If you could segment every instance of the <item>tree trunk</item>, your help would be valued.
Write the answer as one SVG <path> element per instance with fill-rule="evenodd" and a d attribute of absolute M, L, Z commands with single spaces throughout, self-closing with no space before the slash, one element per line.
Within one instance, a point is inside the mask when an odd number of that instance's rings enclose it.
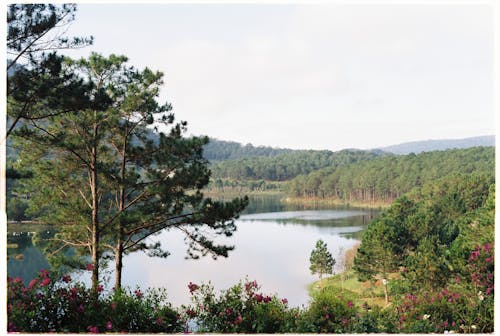
<path fill-rule="evenodd" d="M 99 279 L 99 236 L 98 199 L 98 194 L 97 190 L 98 184 L 97 152 L 97 138 L 98 126 L 95 121 L 93 127 L 94 137 L 92 146 L 91 165 L 90 164 L 91 172 L 91 184 L 92 210 L 92 263 L 93 263 L 91 292 L 95 295 L 97 295 L 97 290 Z"/>
<path fill-rule="evenodd" d="M 389 304 L 389 300 L 387 284 L 387 280 L 385 279 L 382 280 L 384 288 L 385 301 L 386 307 Z"/>
<path fill-rule="evenodd" d="M 122 274 L 123 262 L 122 257 L 123 259 L 123 243 L 121 237 L 121 231 L 119 234 L 118 241 L 116 246 L 115 261 L 115 288 L 114 286 L 115 291 L 119 291 L 121 288 L 121 282 Z"/>
<path fill-rule="evenodd" d="M 129 133 L 128 127 L 125 131 L 125 136 L 123 141 L 121 157 L 122 157 L 121 168 L 121 179 L 120 183 L 119 196 L 119 211 L 121 214 L 119 218 L 118 227 L 118 235 L 116 248 L 115 261 L 115 291 L 121 290 L 121 282 L 123 263 L 123 250 L 124 248 L 122 239 L 124 230 L 123 223 L 123 212 L 125 209 L 125 189 L 124 184 L 126 172 L 126 162 L 127 144 L 127 140 Z"/>

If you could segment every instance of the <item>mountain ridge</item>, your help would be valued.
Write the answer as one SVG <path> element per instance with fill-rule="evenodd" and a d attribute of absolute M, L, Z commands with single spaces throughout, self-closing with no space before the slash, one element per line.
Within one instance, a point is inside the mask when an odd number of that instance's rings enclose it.
<path fill-rule="evenodd" d="M 424 152 L 451 149 L 462 149 L 483 146 L 488 147 L 495 146 L 495 135 L 488 135 L 484 136 L 471 137 L 455 139 L 432 139 L 420 141 L 414 141 L 401 143 L 399 144 L 376 148 L 378 149 L 387 152 L 399 155 L 404 155 L 412 153 L 417 154 Z"/>
<path fill-rule="evenodd" d="M 314 151 L 321 152 L 321 150 L 308 150 L 298 149 L 280 148 L 269 146 L 255 146 L 250 143 L 244 144 L 233 141 L 221 140 L 210 137 L 210 142 L 204 146 L 204 155 L 207 160 L 212 161 L 222 161 L 235 160 L 244 158 L 271 157 L 277 156 L 286 153 L 297 152 Z M 405 142 L 393 145 L 364 150 L 355 148 L 347 148 L 342 150 L 375 152 L 380 151 L 399 155 L 403 155 L 412 153 L 417 154 L 422 152 L 451 149 L 458 148 L 456 149 L 483 146 L 489 147 L 495 145 L 495 135 L 487 135 L 485 136 L 480 136 L 455 139 L 434 139 L 418 141 Z M 340 151 L 330 151 L 334 153 Z"/>

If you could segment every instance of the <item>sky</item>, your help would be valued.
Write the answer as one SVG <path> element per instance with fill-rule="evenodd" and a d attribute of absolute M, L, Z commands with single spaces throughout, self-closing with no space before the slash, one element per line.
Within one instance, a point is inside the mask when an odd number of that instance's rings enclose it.
<path fill-rule="evenodd" d="M 165 82 L 159 101 L 172 103 L 177 120 L 188 121 L 188 135 L 205 135 L 222 140 L 284 148 L 340 150 L 346 148 L 368 149 L 418 140 L 460 138 L 494 134 L 493 83 L 494 60 L 493 9 L 486 4 L 442 3 L 437 5 L 426 3 L 353 4 L 343 3 L 263 3 L 231 4 L 227 3 L 79 4 L 76 19 L 68 31 L 68 35 L 94 35 L 94 46 L 66 53 L 71 57 L 82 57 L 95 51 L 107 56 L 112 53 L 129 56 L 129 63 L 139 68 L 147 67 L 165 73 Z"/>

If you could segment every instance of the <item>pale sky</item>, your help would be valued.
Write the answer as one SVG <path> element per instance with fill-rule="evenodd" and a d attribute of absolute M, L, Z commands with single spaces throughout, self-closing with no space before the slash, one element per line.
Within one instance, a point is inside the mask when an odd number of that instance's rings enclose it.
<path fill-rule="evenodd" d="M 297 149 L 315 149 L 372 148 L 418 140 L 456 138 L 494 134 L 493 85 L 493 9 L 487 5 L 455 4 L 355 4 L 341 3 L 227 4 L 171 4 L 80 4 L 75 21 L 69 31 L 68 35 L 94 35 L 95 45 L 79 51 L 70 52 L 69 56 L 82 56 L 94 51 L 107 55 L 114 53 L 128 56 L 131 64 L 141 68 L 146 66 L 165 73 L 165 84 L 160 100 L 172 103 L 177 120 L 187 120 L 188 134 L 205 135 L 223 140 Z"/>

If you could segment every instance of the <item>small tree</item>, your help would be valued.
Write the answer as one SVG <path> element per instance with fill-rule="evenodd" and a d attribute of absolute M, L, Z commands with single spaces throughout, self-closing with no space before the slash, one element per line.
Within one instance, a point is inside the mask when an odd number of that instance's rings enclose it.
<path fill-rule="evenodd" d="M 320 239 L 316 243 L 315 249 L 311 252 L 310 261 L 310 269 L 312 274 L 318 274 L 321 281 L 323 274 L 333 274 L 333 267 L 335 264 L 335 259 L 333 258 L 331 253 L 327 250 L 327 246 L 325 242 Z"/>

